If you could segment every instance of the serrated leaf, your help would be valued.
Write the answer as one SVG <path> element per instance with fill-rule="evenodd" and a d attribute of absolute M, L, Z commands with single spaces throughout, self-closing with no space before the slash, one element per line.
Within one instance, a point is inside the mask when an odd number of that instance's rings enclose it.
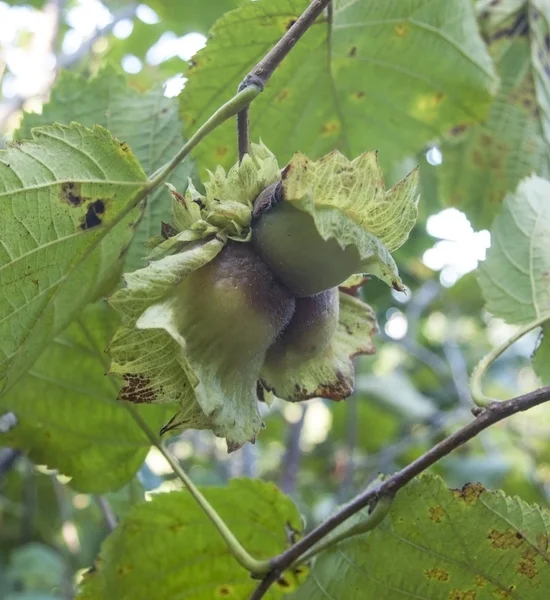
<path fill-rule="evenodd" d="M 542 384 L 546 386 L 550 385 L 550 324 L 546 323 L 542 328 L 539 344 L 534 354 L 532 364 L 534 369 Z"/>
<path fill-rule="evenodd" d="M 251 105 L 252 139 L 262 138 L 283 164 L 297 148 L 315 159 L 336 147 L 352 157 L 369 148 L 378 148 L 384 161 L 391 162 L 417 150 L 429 140 L 461 121 L 473 122 L 484 117 L 496 86 L 496 78 L 490 58 L 478 33 L 472 3 L 459 0 L 436 2 L 429 0 L 402 1 L 398 0 L 353 2 L 341 0 L 333 2 L 332 26 L 324 16 L 311 27 L 276 71 L 265 90 Z M 240 81 L 280 38 L 310 3 L 306 0 L 261 0 L 248 3 L 222 17 L 213 28 L 206 48 L 198 53 L 186 75 L 190 78 L 181 96 L 182 115 L 189 132 L 194 132 L 218 106 L 233 95 Z M 236 159 L 234 125 L 227 123 L 208 136 L 195 153 L 201 167 L 212 168 L 215 164 L 232 165 Z"/>
<path fill-rule="evenodd" d="M 364 271 L 376 275 L 393 287 L 400 287 L 396 264 L 390 254 L 405 242 L 418 216 L 418 196 L 416 192 L 418 173 L 416 169 L 390 189 L 386 191 L 383 175 L 375 152 L 367 152 L 350 161 L 336 150 L 315 162 L 300 153 L 295 154 L 282 173 L 284 199 L 297 208 L 311 215 L 322 238 L 326 240 L 334 237 L 342 248 L 352 245 L 356 247 L 364 263 Z"/>
<path fill-rule="evenodd" d="M 181 36 L 193 32 L 200 32 L 206 35 L 213 23 L 221 16 L 225 13 L 237 7 L 244 0 L 216 0 L 216 2 L 203 2 L 203 0 L 190 0 L 175 3 L 171 0 L 149 0 L 148 5 L 156 11 L 163 21 L 165 29 L 171 29 Z"/>
<path fill-rule="evenodd" d="M 112 535 L 104 542 L 94 570 L 85 576 L 77 600 L 158 600 L 180 596 L 190 600 L 208 600 L 219 597 L 242 599 L 248 598 L 257 584 L 246 570 L 239 566 L 229 552 L 219 534 L 187 491 L 155 495 L 150 502 L 139 505 L 132 509 Z M 293 531 L 299 534 L 302 530 L 302 522 L 296 506 L 272 484 L 257 480 L 233 479 L 226 488 L 205 488 L 201 490 L 220 516 L 229 523 L 236 537 L 255 558 L 266 559 L 289 547 L 289 534 Z M 282 584 L 276 584 L 266 597 L 274 600 L 282 597 Z M 291 574 L 284 574 L 288 590 L 296 586 Z"/>
<path fill-rule="evenodd" d="M 52 89 L 50 102 L 44 106 L 41 114 L 26 114 L 16 135 L 17 140 L 30 137 L 32 128 L 54 122 L 68 124 L 75 121 L 89 127 L 97 124 L 106 128 L 115 136 L 129 146 L 146 173 L 150 175 L 170 160 L 183 145 L 177 99 L 164 97 L 164 88 L 160 84 L 141 94 L 128 85 L 123 74 L 111 66 L 106 66 L 92 79 L 64 70 Z M 168 221 L 171 213 L 171 198 L 167 189 L 162 185 L 148 197 L 138 226 L 124 263 L 124 271 L 132 271 L 145 265 L 144 257 L 149 253 L 146 244 L 149 238 L 160 233 L 161 221 Z M 170 176 L 170 182 L 183 193 L 193 169 L 191 159 L 185 159 Z"/>
<path fill-rule="evenodd" d="M 523 180 L 514 193 L 507 196 L 502 209 L 495 219 L 491 232 L 491 247 L 488 251 L 486 261 L 479 266 L 479 281 L 488 311 L 511 324 L 527 324 L 546 315 L 550 318 L 550 223 L 550 182 L 534 175 Z"/>
<path fill-rule="evenodd" d="M 0 153 L 0 340 L 0 388 L 8 389 L 37 358 L 52 338 L 77 316 L 84 306 L 106 291 L 119 273 L 124 252 L 131 240 L 135 226 L 140 216 L 140 208 L 133 208 L 136 199 L 147 183 L 147 177 L 127 146 L 115 139 L 103 128 L 96 126 L 91 130 L 77 124 L 67 127 L 59 125 L 35 129 L 32 141 L 16 142 Z"/>
<path fill-rule="evenodd" d="M 548 145 L 550 126 L 550 83 L 544 69 L 549 60 L 548 48 L 544 41 L 548 31 L 550 16 L 548 8 L 537 10 L 537 0 L 519 2 L 491 4 L 481 11 L 480 20 L 502 82 L 502 86 L 484 123 L 469 125 L 461 123 L 449 132 L 442 145 L 443 163 L 436 169 L 440 183 L 439 190 L 443 203 L 463 209 L 475 227 L 480 229 L 489 225 L 507 193 L 515 188 L 521 179 L 534 171 L 541 176 L 550 176 L 550 154 Z"/>
<path fill-rule="evenodd" d="M 8 433 L 0 435 L 0 444 L 25 449 L 35 463 L 47 465 L 72 478 L 71 487 L 82 491 L 100 493 L 120 487 L 132 477 L 141 465 L 150 447 L 148 439 L 133 420 L 121 402 L 116 400 L 120 384 L 112 377 L 106 375 L 108 361 L 104 351 L 118 323 L 115 313 L 102 302 L 91 305 L 60 335 L 47 348 L 37 361 L 12 390 L 0 399 L 0 412 L 11 411 L 16 415 L 17 423 Z M 154 430 L 158 430 L 168 414 L 159 407 L 144 407 L 139 409 Z"/>
<path fill-rule="evenodd" d="M 546 511 L 535 505 L 529 505 L 520 499 L 508 497 L 502 492 L 489 492 L 479 484 L 468 484 L 461 490 L 448 490 L 440 478 L 424 475 L 410 483 L 399 492 L 383 522 L 371 532 L 351 538 L 320 554 L 314 565 L 310 576 L 291 598 L 296 600 L 380 598 L 387 600 L 401 600 L 406 597 L 428 600 L 481 600 L 513 598 L 535 600 L 546 600 L 550 584 L 550 517 Z M 367 515 L 359 515 L 347 522 L 348 526 Z"/>
<path fill-rule="evenodd" d="M 270 352 L 260 374 L 262 384 L 280 398 L 291 401 L 299 401 L 310 398 L 317 397 L 340 399 L 347 397 L 353 392 L 355 375 L 353 358 L 360 354 L 372 354 L 376 351 L 371 337 L 377 332 L 376 318 L 371 308 L 357 298 L 343 292 L 339 292 L 339 314 L 337 330 L 331 338 L 331 342 L 323 352 L 305 360 L 300 354 L 289 349 L 275 361 L 269 361 Z"/>

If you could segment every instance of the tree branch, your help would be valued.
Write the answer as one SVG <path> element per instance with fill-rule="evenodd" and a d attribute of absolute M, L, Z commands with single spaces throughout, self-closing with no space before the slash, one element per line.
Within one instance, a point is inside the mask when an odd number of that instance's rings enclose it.
<path fill-rule="evenodd" d="M 364 491 L 287 550 L 271 560 L 272 568 L 253 593 L 250 600 L 260 600 L 285 569 L 291 565 L 325 536 L 348 518 L 367 506 L 374 506 L 379 498 L 392 497 L 411 480 L 448 454 L 464 444 L 492 425 L 510 416 L 550 401 L 550 385 L 508 401 L 493 403 L 483 409 L 475 408 L 471 411 L 477 416 L 474 420 L 436 445 L 420 457 L 374 488 Z"/>
<path fill-rule="evenodd" d="M 300 17 L 293 23 L 279 41 L 255 66 L 245 77 L 238 88 L 238 93 L 252 85 L 257 86 L 262 90 L 275 70 L 297 42 L 321 14 L 329 4 L 331 0 L 312 0 L 310 4 Z M 249 151 L 249 129 L 248 106 L 237 114 L 237 128 L 239 160 Z"/>

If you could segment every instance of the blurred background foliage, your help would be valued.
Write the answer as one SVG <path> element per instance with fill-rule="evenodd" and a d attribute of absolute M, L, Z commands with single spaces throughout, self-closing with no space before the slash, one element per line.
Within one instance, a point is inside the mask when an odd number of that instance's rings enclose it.
<path fill-rule="evenodd" d="M 170 448 L 198 485 L 224 484 L 234 476 L 258 477 L 275 482 L 296 501 L 309 526 L 317 523 L 382 472 L 389 473 L 403 466 L 470 419 L 469 375 L 477 361 L 515 329 L 486 313 L 474 270 L 491 242 L 487 228 L 503 197 L 531 167 L 546 172 L 548 146 L 541 150 L 543 136 L 540 113 L 533 106 L 537 82 L 531 45 L 526 38 L 525 2 L 477 2 L 476 7 L 481 30 L 503 84 L 484 121 L 456 126 L 418 148 L 410 157 L 384 163 L 388 182 L 394 181 L 412 165 L 420 164 L 422 194 L 420 219 L 409 240 L 395 255 L 409 294 L 391 292 L 377 280 L 369 280 L 362 293 L 377 312 L 380 329 L 376 356 L 358 359 L 355 395 L 341 404 L 318 399 L 301 404 L 276 403 L 265 415 L 266 428 L 255 443 L 227 456 L 224 443 L 205 432 L 188 432 L 170 441 Z M 131 4 L 124 0 L 35 0 L 31 2 L 0 2 L 0 145 L 12 140 L 20 125 L 23 111 L 40 113 L 61 70 L 69 70 L 84 79 L 94 75 L 108 62 L 124 73 L 130 95 L 163 84 L 165 97 L 177 96 L 186 83 L 185 73 L 196 52 L 206 44 L 209 28 L 227 11 L 246 4 L 247 0 L 186 1 L 150 0 L 145 4 Z M 98 495 L 74 491 L 67 476 L 32 462 L 22 452 L 5 447 L 0 450 L 0 596 L 9 600 L 47 600 L 72 597 L 73 583 L 94 560 L 113 523 L 150 493 L 181 487 L 159 453 L 152 449 L 134 478 L 117 491 Z M 433 468 L 453 488 L 472 480 L 547 507 L 550 501 L 550 409 L 543 406 L 494 426 Z M 529 361 L 538 341 L 536 332 L 515 343 L 492 367 L 486 384 L 488 393 L 504 399 L 531 390 L 539 385 Z M 252 132 L 268 138 L 270 123 L 263 121 Z M 0 431 L 10 430 L 10 414 L 0 415 Z M 511 146 L 515 129 L 531 133 Z M 490 138 L 491 145 L 478 160 L 479 145 Z M 292 150 L 310 151 L 295 137 Z M 215 94 L 210 101 L 220 106 L 225 97 Z M 135 122 L 132 127 L 148 129 L 148 122 Z M 212 165 L 200 154 L 199 167 Z M 504 167 L 504 180 L 493 167 Z M 459 204 L 465 212 L 447 206 Z"/>

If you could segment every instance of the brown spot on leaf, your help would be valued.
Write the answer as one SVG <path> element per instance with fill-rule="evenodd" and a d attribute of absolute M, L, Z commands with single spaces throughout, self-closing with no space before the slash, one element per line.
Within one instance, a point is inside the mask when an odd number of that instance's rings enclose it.
<path fill-rule="evenodd" d="M 348 53 L 348 56 L 351 57 L 355 57 L 357 53 L 357 47 L 355 46 L 353 46 Z"/>
<path fill-rule="evenodd" d="M 132 567 L 128 565 L 121 565 L 117 570 L 118 575 L 122 576 L 126 576 L 127 575 L 132 571 Z"/>
<path fill-rule="evenodd" d="M 223 585 L 219 587 L 218 587 L 216 591 L 216 594 L 221 597 L 228 597 L 232 595 L 232 591 L 229 585 Z"/>
<path fill-rule="evenodd" d="M 225 156 L 228 152 L 228 148 L 225 146 L 221 146 L 217 148 L 216 149 L 216 153 L 217 157 L 221 158 Z"/>
<path fill-rule="evenodd" d="M 538 573 L 537 565 L 535 560 L 537 553 L 536 549 L 531 548 L 522 553 L 521 558 L 516 565 L 516 569 L 518 573 L 532 580 Z"/>
<path fill-rule="evenodd" d="M 395 26 L 394 30 L 395 34 L 399 37 L 404 37 L 408 34 L 409 28 L 407 25 L 402 23 Z"/>
<path fill-rule="evenodd" d="M 287 98 L 290 94 L 290 90 L 287 88 L 282 88 L 275 96 L 275 101 L 280 102 L 281 102 Z"/>
<path fill-rule="evenodd" d="M 545 553 L 549 550 L 550 546 L 550 535 L 540 534 L 538 534 L 536 540 L 537 547 L 541 552 Z M 546 277 L 550 278 L 550 273 L 545 273 Z"/>
<path fill-rule="evenodd" d="M 79 227 L 83 230 L 87 230 L 97 226 L 101 224 L 102 222 L 100 215 L 103 215 L 105 211 L 105 204 L 103 200 L 98 199 L 88 205 L 87 211 L 83 221 Z"/>
<path fill-rule="evenodd" d="M 458 499 L 464 502 L 469 505 L 475 504 L 480 495 L 486 490 L 481 483 L 472 484 L 468 483 L 460 490 L 453 490 L 453 495 Z"/>
<path fill-rule="evenodd" d="M 352 94 L 353 98 L 357 99 L 358 100 L 362 99 L 365 95 L 365 92 L 363 91 L 357 91 Z"/>
<path fill-rule="evenodd" d="M 66 182 L 61 185 L 61 199 L 66 202 L 70 205 L 76 207 L 83 203 L 83 199 L 81 196 L 80 191 L 81 185 L 74 182 Z"/>
<path fill-rule="evenodd" d="M 287 22 L 285 26 L 285 30 L 287 31 L 295 24 L 296 20 L 297 19 L 293 18 Z"/>
<path fill-rule="evenodd" d="M 445 516 L 445 512 L 444 510 L 441 506 L 437 505 L 439 506 L 430 507 L 429 512 L 429 516 L 432 521 L 436 523 L 440 523 L 444 518 Z"/>
<path fill-rule="evenodd" d="M 453 137 L 459 136 L 460 135 L 464 133 L 467 129 L 467 125 L 465 124 L 459 124 L 449 130 L 449 135 Z"/>
<path fill-rule="evenodd" d="M 524 541 L 522 534 L 516 530 L 510 529 L 503 531 L 492 529 L 487 537 L 491 542 L 491 547 L 502 550 L 520 547 Z"/>
<path fill-rule="evenodd" d="M 475 585 L 478 587 L 484 587 L 487 585 L 488 581 L 486 578 L 480 575 L 476 575 L 476 576 L 474 579 Z"/>
<path fill-rule="evenodd" d="M 130 150 L 128 144 L 125 142 L 119 142 L 119 146 L 122 151 L 122 152 L 126 153 L 130 152 Z"/>
<path fill-rule="evenodd" d="M 285 588 L 289 588 L 291 584 L 283 577 L 279 577 L 278 581 L 277 579 L 277 584 L 281 587 Z"/>
<path fill-rule="evenodd" d="M 453 589 L 448 596 L 448 600 L 475 600 L 478 593 L 474 590 L 463 590 Z"/>
<path fill-rule="evenodd" d="M 436 568 L 432 568 L 434 569 L 429 569 L 424 571 L 424 575 L 429 579 L 441 582 L 447 582 L 449 579 L 449 574 L 447 570 Z"/>
<path fill-rule="evenodd" d="M 125 383 L 119 394 L 120 399 L 135 403 L 150 403 L 154 402 L 156 395 L 152 388 L 150 386 L 150 379 L 146 377 L 137 375 L 125 374 L 123 377 Z"/>
<path fill-rule="evenodd" d="M 321 129 L 321 133 L 324 135 L 332 135 L 336 133 L 340 130 L 340 126 L 339 122 L 335 120 L 330 120 L 332 121 L 328 121 L 322 125 Z"/>

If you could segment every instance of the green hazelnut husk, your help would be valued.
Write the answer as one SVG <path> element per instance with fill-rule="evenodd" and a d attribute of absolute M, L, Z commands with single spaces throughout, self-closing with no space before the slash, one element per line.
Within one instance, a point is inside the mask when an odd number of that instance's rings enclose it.
<path fill-rule="evenodd" d="M 362 271 L 362 261 L 356 247 L 352 245 L 342 248 L 336 239 L 324 240 L 319 233 L 310 215 L 296 208 L 283 200 L 269 207 L 256 218 L 252 227 L 252 243 L 257 253 L 284 285 L 297 297 L 308 297 L 336 287 L 352 275 Z"/>

